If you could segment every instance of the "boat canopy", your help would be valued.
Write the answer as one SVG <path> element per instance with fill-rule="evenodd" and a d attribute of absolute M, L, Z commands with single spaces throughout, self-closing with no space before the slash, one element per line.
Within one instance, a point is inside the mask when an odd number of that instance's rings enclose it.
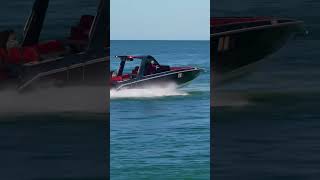
<path fill-rule="evenodd" d="M 122 55 L 118 56 L 115 56 L 115 57 L 120 59 L 121 60 L 126 60 L 131 61 L 135 59 L 141 59 L 139 60 L 146 59 L 150 59 L 155 60 L 155 58 L 150 55 L 141 55 L 137 56 L 127 55 Z"/>

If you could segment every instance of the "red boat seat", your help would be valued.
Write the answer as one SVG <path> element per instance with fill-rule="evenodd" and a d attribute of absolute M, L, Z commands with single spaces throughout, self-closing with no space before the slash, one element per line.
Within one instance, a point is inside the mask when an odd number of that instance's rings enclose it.
<path fill-rule="evenodd" d="M 117 77 L 112 77 L 112 81 L 122 81 L 122 79 L 123 81 L 122 76 L 115 76 Z"/>
<path fill-rule="evenodd" d="M 5 49 L 4 48 L 0 48 L 0 57 L 1 61 L 5 61 L 7 58 L 7 53 Z"/>
<path fill-rule="evenodd" d="M 21 63 L 22 61 L 22 55 L 19 48 L 12 48 L 8 49 L 8 55 L 7 59 L 8 63 L 17 64 Z"/>
<path fill-rule="evenodd" d="M 38 52 L 41 54 L 47 54 L 59 52 L 64 51 L 65 49 L 62 42 L 55 40 L 51 40 L 53 41 L 50 41 L 43 43 L 37 45 Z"/>
<path fill-rule="evenodd" d="M 124 74 L 123 76 L 122 74 L 122 79 L 129 79 L 130 78 L 130 74 Z"/>
<path fill-rule="evenodd" d="M 38 52 L 36 48 L 34 47 L 25 47 L 21 48 L 12 48 L 8 49 L 8 54 L 4 48 L 0 48 L 0 54 L 1 60 L 5 61 L 6 63 L 13 64 L 27 63 L 30 62 L 39 61 L 40 57 Z"/>
<path fill-rule="evenodd" d="M 139 66 L 136 66 L 132 71 L 132 75 L 137 75 L 139 68 Z"/>
<path fill-rule="evenodd" d="M 22 49 L 22 53 L 23 61 L 26 63 L 31 62 L 35 62 L 40 60 L 40 56 L 36 48 L 34 47 L 25 47 Z"/>

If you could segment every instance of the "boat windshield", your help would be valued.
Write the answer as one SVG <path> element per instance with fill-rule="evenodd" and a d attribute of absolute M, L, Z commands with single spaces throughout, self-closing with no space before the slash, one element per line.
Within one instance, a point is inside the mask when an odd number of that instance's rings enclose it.
<path fill-rule="evenodd" d="M 138 60 L 134 60 L 136 61 L 127 61 L 125 66 L 124 69 L 123 74 L 130 74 L 135 73 L 136 75 L 139 69 L 140 63 L 140 61 Z"/>
<path fill-rule="evenodd" d="M 120 58 L 120 62 L 118 61 L 114 61 L 111 65 L 112 69 L 118 69 L 112 73 L 112 77 L 118 77 L 116 76 L 126 77 L 130 77 L 132 78 L 140 76 L 145 76 L 156 73 L 160 68 L 160 64 L 151 56 L 116 56 L 116 58 Z"/>

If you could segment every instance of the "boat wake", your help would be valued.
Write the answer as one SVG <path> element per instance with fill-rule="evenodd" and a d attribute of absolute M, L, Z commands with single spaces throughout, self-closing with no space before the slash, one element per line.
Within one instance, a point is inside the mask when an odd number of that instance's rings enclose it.
<path fill-rule="evenodd" d="M 218 91 L 214 92 L 214 94 L 211 100 L 211 107 L 228 107 L 249 106 L 247 105 L 254 106 L 262 104 L 266 106 L 272 106 L 275 104 L 279 104 L 283 103 L 288 104 L 296 104 L 298 101 L 300 105 L 303 102 L 314 101 L 320 97 L 319 93 L 320 89 L 317 87 L 310 88 L 306 86 L 306 87 L 293 88 L 289 89 L 287 88 L 271 89 L 253 90 L 247 91 L 249 90 L 225 91 L 220 92 Z M 294 105 L 290 107 L 295 107 Z"/>
<path fill-rule="evenodd" d="M 161 97 L 180 96 L 185 96 L 189 95 L 188 93 L 183 91 L 183 90 L 178 89 L 176 85 L 175 84 L 171 84 L 164 87 L 162 86 L 151 86 L 141 89 L 127 89 L 115 90 L 111 89 L 110 92 L 110 98 L 113 99 L 117 99 L 136 98 L 157 98 Z"/>
<path fill-rule="evenodd" d="M 37 89 L 31 92 L 19 93 L 14 90 L 5 90 L 0 92 L 0 115 L 8 115 L 12 114 L 15 115 L 32 114 L 43 113 L 70 112 L 101 113 L 105 113 L 108 108 L 109 104 L 106 91 L 107 87 L 73 87 L 57 88 L 51 87 L 53 88 Z"/>

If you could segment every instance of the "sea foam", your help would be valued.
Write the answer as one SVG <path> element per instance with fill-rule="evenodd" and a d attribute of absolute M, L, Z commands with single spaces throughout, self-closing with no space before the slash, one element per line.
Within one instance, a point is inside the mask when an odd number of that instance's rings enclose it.
<path fill-rule="evenodd" d="M 130 98 L 157 98 L 161 97 L 178 96 L 184 96 L 189 95 L 188 93 L 183 91 L 183 90 L 176 88 L 178 87 L 174 84 L 169 84 L 165 86 L 156 86 L 156 85 L 138 89 L 128 89 L 114 90 L 110 90 L 110 97 L 111 99 Z"/>

